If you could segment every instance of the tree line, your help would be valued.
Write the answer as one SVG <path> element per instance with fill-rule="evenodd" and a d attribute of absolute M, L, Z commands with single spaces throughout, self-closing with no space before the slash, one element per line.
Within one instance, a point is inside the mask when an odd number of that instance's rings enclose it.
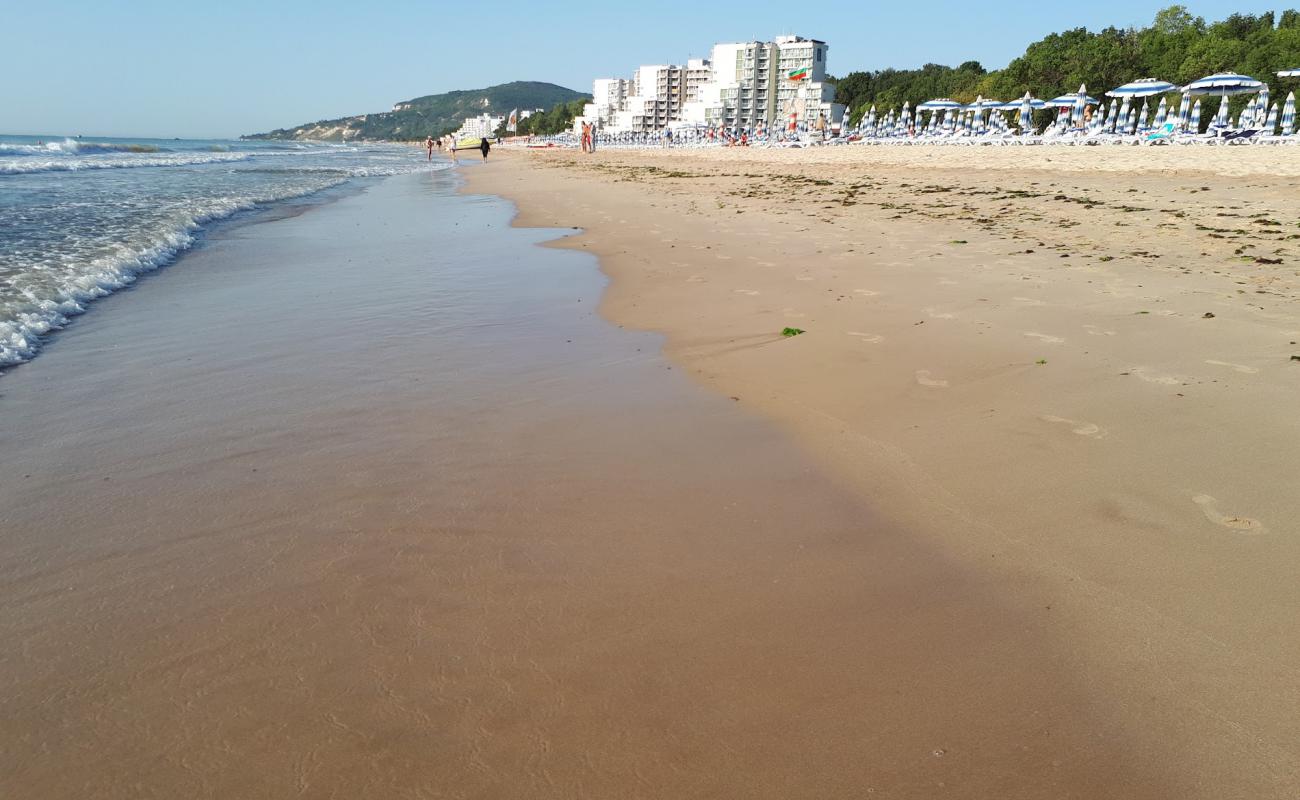
<path fill-rule="evenodd" d="M 856 124 L 873 104 L 880 110 L 945 97 L 969 103 L 979 96 L 1008 101 L 1028 93 L 1044 99 L 1075 91 L 1085 83 L 1093 96 L 1138 78 L 1150 77 L 1182 85 L 1216 72 L 1237 72 L 1265 81 L 1276 98 L 1299 85 L 1274 76 L 1279 69 L 1300 68 L 1300 12 L 1290 10 L 1257 14 L 1234 14 L 1219 22 L 1208 23 L 1178 4 L 1159 11 L 1150 27 L 1136 29 L 1107 28 L 1096 33 L 1080 28 L 1052 34 L 1028 46 L 1025 52 L 1001 70 L 986 70 L 975 60 L 953 67 L 929 63 L 918 69 L 852 72 L 836 80 L 836 102 L 848 105 L 851 123 Z"/>
<path fill-rule="evenodd" d="M 508 119 L 499 126 L 496 131 L 497 136 L 519 135 L 523 136 L 534 135 L 544 136 L 557 134 L 572 128 L 574 119 L 582 114 L 585 105 L 591 101 L 588 96 L 575 100 L 558 104 L 543 112 L 538 112 L 518 121 L 516 134 L 511 134 L 506 131 Z"/>

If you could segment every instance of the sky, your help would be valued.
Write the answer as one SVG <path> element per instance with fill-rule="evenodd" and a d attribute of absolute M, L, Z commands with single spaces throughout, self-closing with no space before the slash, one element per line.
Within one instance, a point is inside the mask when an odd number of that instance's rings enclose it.
<path fill-rule="evenodd" d="M 706 56 L 713 42 L 762 40 L 789 32 L 829 42 L 828 71 L 837 75 L 859 70 L 979 61 L 988 69 L 1000 68 L 1045 34 L 1076 27 L 1145 26 L 1169 0 L 1095 0 L 1064 4 L 1048 0 L 884 2 L 745 0 L 738 2 L 659 0 L 650 3 L 448 2 L 285 0 L 182 2 L 64 0 L 56 4 L 0 0 L 0 133 L 56 135 L 230 137 L 341 116 L 388 110 L 396 101 L 457 89 L 474 89 L 515 80 L 541 80 L 589 92 L 593 77 L 630 75 L 637 64 L 675 62 Z M 1210 0 L 1185 3 L 1192 13 L 1214 21 L 1236 12 L 1256 13 L 1288 7 Z"/>

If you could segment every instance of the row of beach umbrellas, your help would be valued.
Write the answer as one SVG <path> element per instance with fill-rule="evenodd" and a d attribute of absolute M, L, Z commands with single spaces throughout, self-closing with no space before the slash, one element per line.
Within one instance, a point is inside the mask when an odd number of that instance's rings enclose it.
<path fill-rule="evenodd" d="M 1088 132 L 1132 133 L 1160 128 L 1171 121 L 1175 130 L 1199 130 L 1201 103 L 1199 98 L 1193 103 L 1192 96 L 1218 96 L 1222 99 L 1211 127 L 1229 128 L 1228 96 L 1244 94 L 1255 94 L 1237 120 L 1237 128 L 1274 130 L 1279 122 L 1277 104 L 1269 105 L 1268 87 L 1261 81 L 1234 73 L 1216 73 L 1181 87 L 1182 97 L 1176 116 L 1171 117 L 1166 99 L 1162 97 L 1153 118 L 1149 110 L 1149 98 L 1181 90 L 1175 84 L 1151 78 L 1136 80 L 1106 92 L 1114 101 L 1088 122 Z M 981 97 L 973 103 L 964 104 L 949 98 L 933 99 L 917 105 L 914 111 L 905 103 L 898 118 L 892 111 L 879 120 L 873 105 L 858 128 L 875 136 L 962 130 L 978 133 L 1005 128 L 1005 120 L 990 112 L 988 123 L 983 120 L 986 111 L 1018 111 L 1021 132 L 1030 131 L 1033 111 L 1053 107 L 1060 110 L 1058 121 L 1061 128 L 1083 126 L 1087 107 L 1102 105 L 1099 100 L 1087 94 L 1086 87 L 1081 85 L 1078 92 L 1046 100 L 1037 99 L 1028 93 L 1022 98 L 1006 103 Z M 1287 98 L 1281 113 L 1282 133 L 1291 134 L 1295 120 L 1295 100 L 1292 92 Z M 1278 71 L 1278 77 L 1300 77 L 1300 69 Z M 929 124 L 922 124 L 921 112 L 930 112 Z M 1132 102 L 1137 99 L 1143 100 L 1140 112 Z"/>

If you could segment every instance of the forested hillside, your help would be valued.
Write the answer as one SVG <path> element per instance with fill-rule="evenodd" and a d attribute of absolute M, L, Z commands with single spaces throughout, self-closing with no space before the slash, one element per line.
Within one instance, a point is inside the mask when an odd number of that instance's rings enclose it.
<path fill-rule="evenodd" d="M 310 123 L 291 128 L 249 135 L 248 139 L 305 139 L 334 141 L 371 140 L 415 140 L 430 136 L 441 136 L 458 128 L 465 119 L 486 112 L 505 117 L 514 109 L 543 109 L 588 97 L 582 93 L 549 83 L 519 81 L 476 90 L 463 90 L 419 97 L 396 104 L 394 110 Z"/>

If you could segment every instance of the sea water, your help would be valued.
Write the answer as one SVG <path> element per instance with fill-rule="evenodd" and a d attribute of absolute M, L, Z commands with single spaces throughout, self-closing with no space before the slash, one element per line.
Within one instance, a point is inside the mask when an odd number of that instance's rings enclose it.
<path fill-rule="evenodd" d="M 360 179 L 447 167 L 447 162 L 428 163 L 422 149 L 398 145 L 206 140 L 182 140 L 0 136 L 0 369 L 34 358 L 47 335 L 87 309 L 87 303 L 132 283 L 141 274 L 167 264 L 195 243 L 213 223 L 291 199 L 306 197 Z"/>

